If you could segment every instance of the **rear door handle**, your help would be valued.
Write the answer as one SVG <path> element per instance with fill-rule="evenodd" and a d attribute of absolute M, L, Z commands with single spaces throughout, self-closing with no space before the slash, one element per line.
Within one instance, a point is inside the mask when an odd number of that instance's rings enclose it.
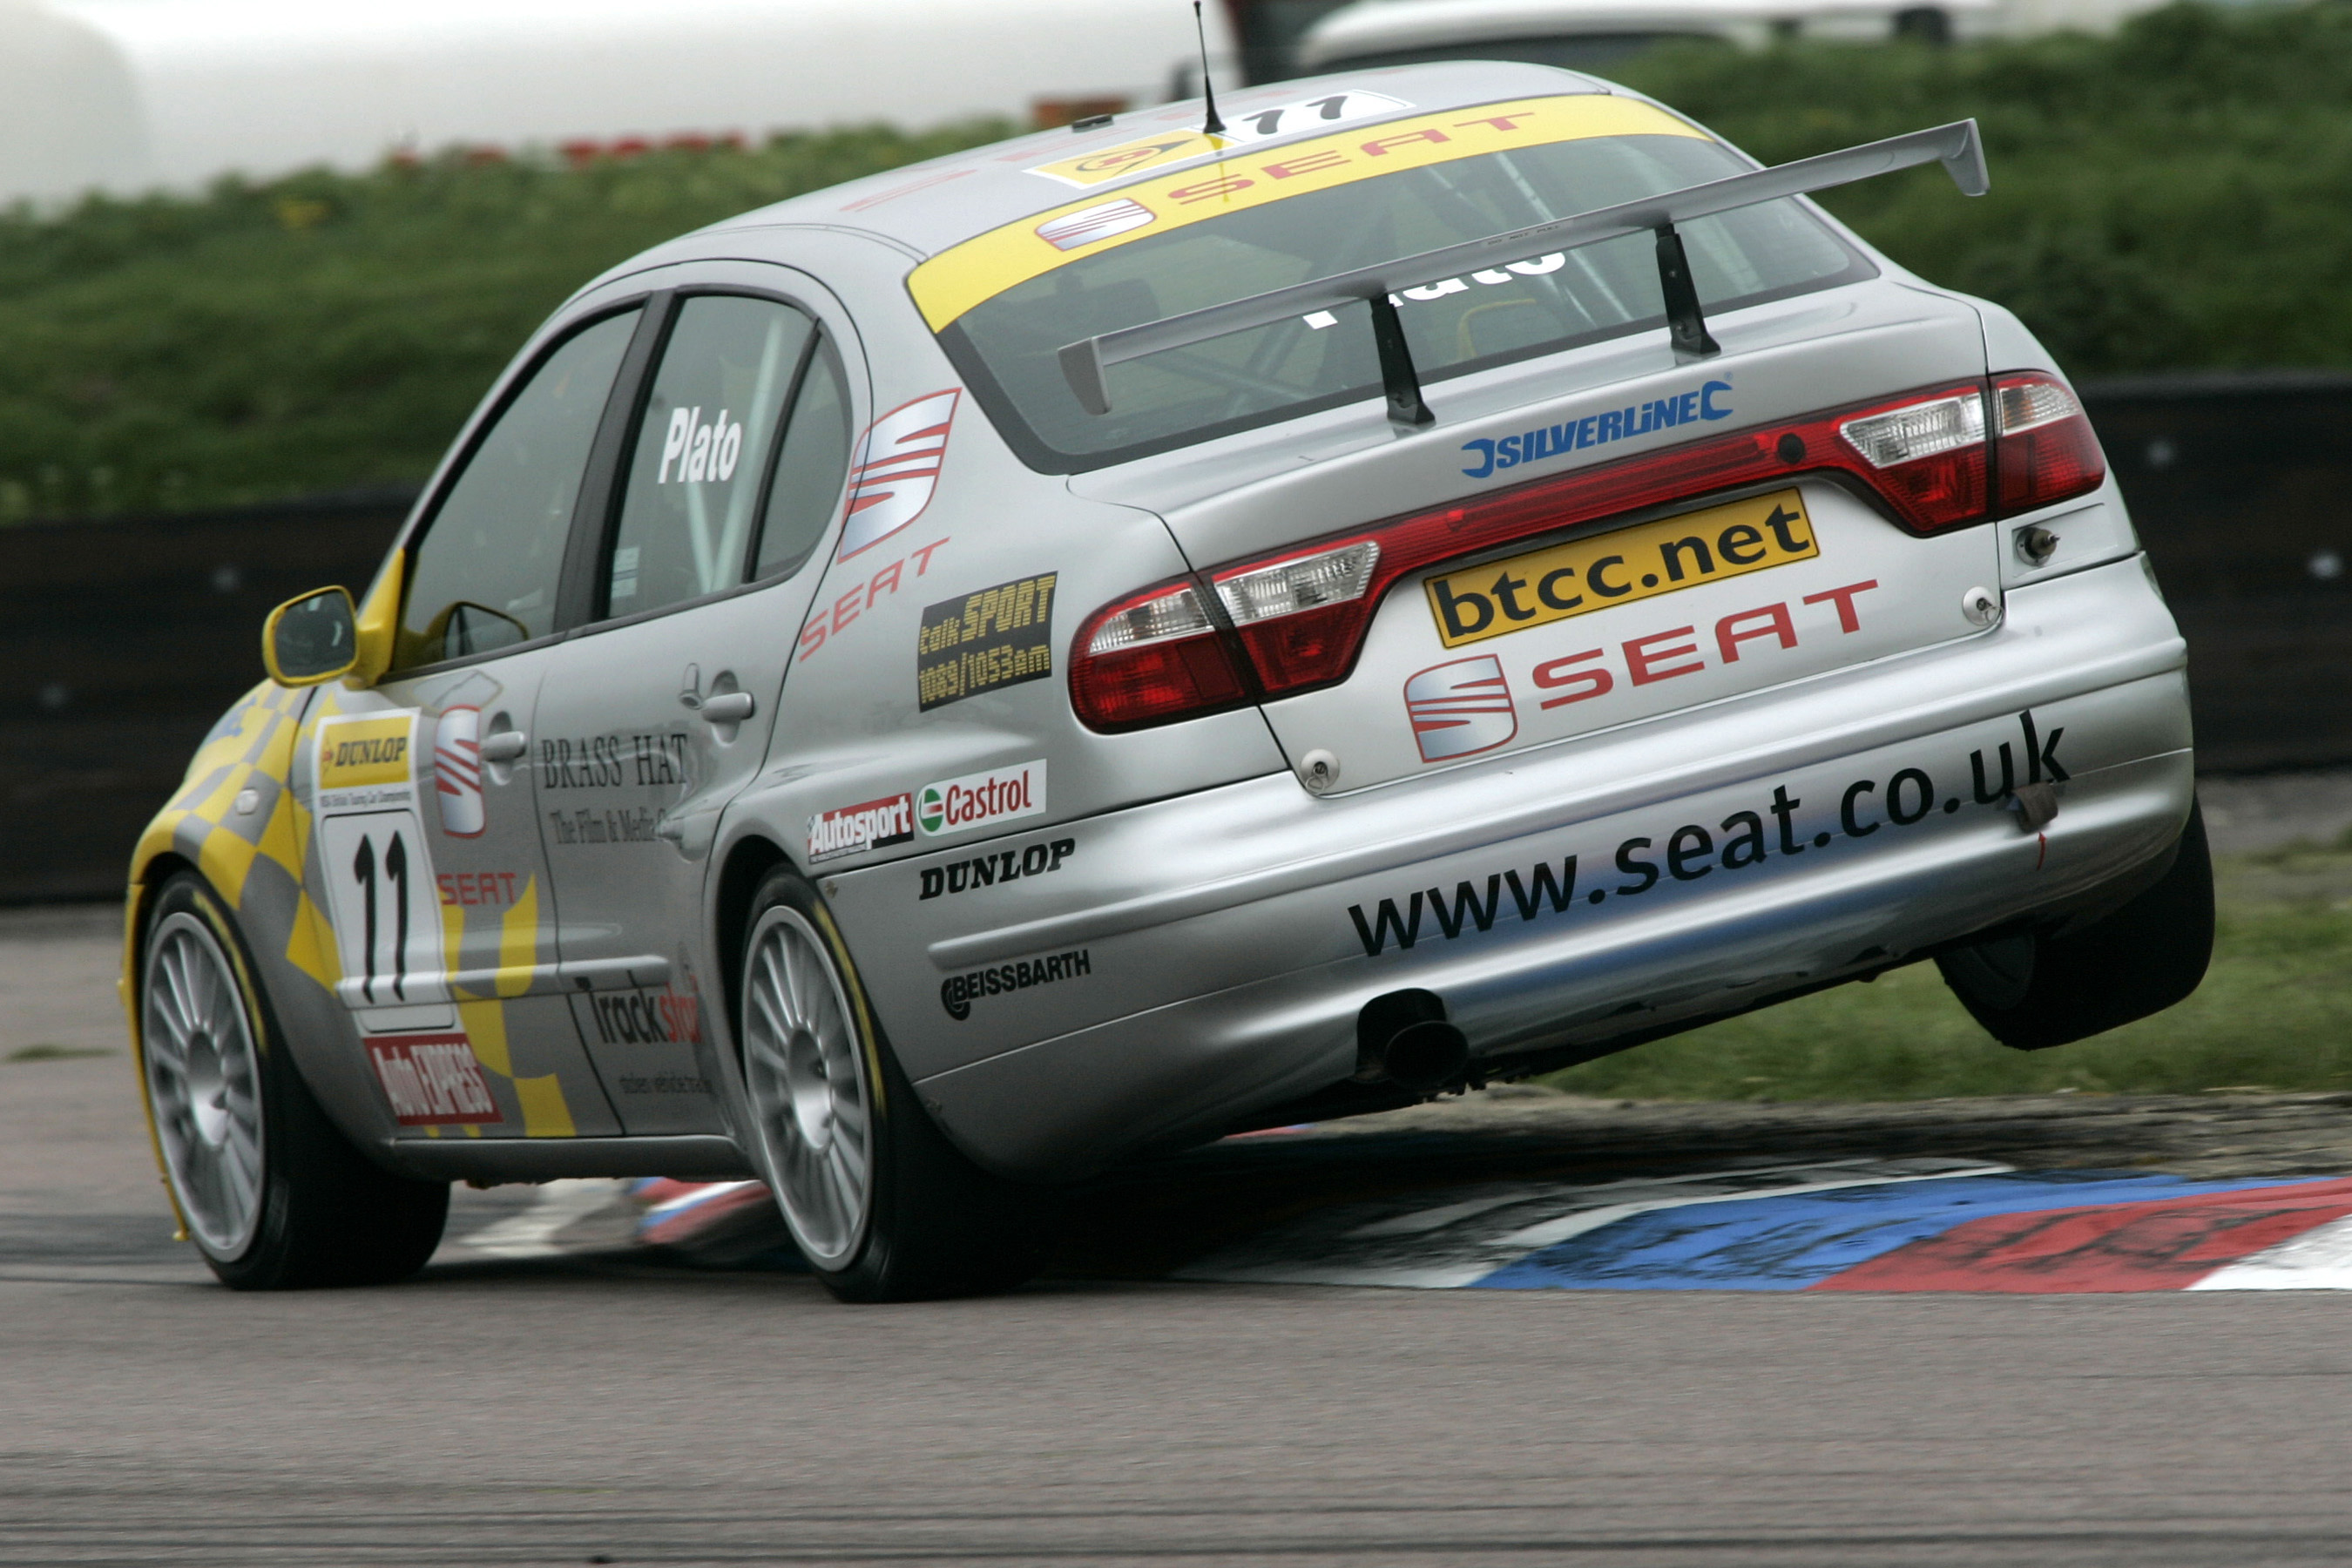
<path fill-rule="evenodd" d="M 757 710 L 753 694 L 739 690 L 707 697 L 702 700 L 698 710 L 702 718 L 714 724 L 728 724 L 740 723 L 752 717 Z"/>
<path fill-rule="evenodd" d="M 526 732 L 517 730 L 507 730 L 494 732 L 480 739 L 478 748 L 480 757 L 487 762 L 502 763 L 511 762 L 523 756 L 528 748 L 528 738 Z"/>

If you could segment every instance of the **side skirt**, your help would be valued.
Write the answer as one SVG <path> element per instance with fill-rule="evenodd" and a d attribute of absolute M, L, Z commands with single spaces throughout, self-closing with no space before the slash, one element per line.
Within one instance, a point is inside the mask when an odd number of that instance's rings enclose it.
<path fill-rule="evenodd" d="M 383 1163 L 414 1179 L 466 1180 L 488 1184 L 592 1177 L 676 1176 L 742 1178 L 758 1174 L 732 1140 L 716 1134 L 606 1138 L 401 1140 L 379 1143 L 375 1148 Z"/>

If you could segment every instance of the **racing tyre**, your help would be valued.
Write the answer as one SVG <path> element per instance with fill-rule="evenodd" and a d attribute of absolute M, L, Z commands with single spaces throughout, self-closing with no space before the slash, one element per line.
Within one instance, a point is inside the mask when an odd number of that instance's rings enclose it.
<path fill-rule="evenodd" d="M 1947 984 L 1978 1022 L 2005 1046 L 2030 1051 L 2070 1043 L 2154 1014 L 2188 997 L 2200 983 L 2210 960 L 2214 931 L 2212 873 L 2201 810 L 2195 803 L 2170 865 L 2158 879 L 2116 910 L 2081 931 L 2057 935 L 2036 933 L 2010 936 L 1943 955 L 1937 960 Z"/>
<path fill-rule="evenodd" d="M 332 1125 L 294 1068 L 235 921 L 200 879 L 183 872 L 167 881 L 159 894 L 144 944 L 140 998 L 144 1084 L 159 1148 L 187 1233 L 218 1279 L 236 1289 L 271 1289 L 387 1283 L 415 1273 L 439 1245 L 448 1205 L 447 1184 L 404 1180 L 373 1165 Z"/>
<path fill-rule="evenodd" d="M 1005 1289 L 1029 1277 L 1044 1260 L 1045 1235 L 1038 1205 L 1024 1189 L 983 1173 L 952 1147 L 926 1113 L 882 1034 L 837 926 L 814 888 L 790 870 L 778 869 L 762 883 L 752 903 L 739 997 L 742 1064 L 761 1167 L 802 1253 L 828 1289 L 842 1301 L 867 1302 L 928 1299 Z"/>

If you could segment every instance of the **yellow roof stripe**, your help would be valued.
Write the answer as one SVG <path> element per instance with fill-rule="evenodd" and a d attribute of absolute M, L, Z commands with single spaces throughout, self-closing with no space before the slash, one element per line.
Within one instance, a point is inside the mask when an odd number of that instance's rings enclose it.
<path fill-rule="evenodd" d="M 986 300 L 1075 259 L 1224 214 L 1385 174 L 1527 146 L 1599 137 L 1664 134 L 1705 139 L 1702 132 L 1653 105 L 1612 95 L 1583 94 L 1541 98 L 1439 111 L 1357 126 L 1319 139 L 1254 148 L 1109 194 L 1097 193 L 966 240 L 919 265 L 909 276 L 908 289 L 932 331 L 939 331 Z M 1062 245 L 1044 237 L 1043 230 L 1055 231 Z"/>

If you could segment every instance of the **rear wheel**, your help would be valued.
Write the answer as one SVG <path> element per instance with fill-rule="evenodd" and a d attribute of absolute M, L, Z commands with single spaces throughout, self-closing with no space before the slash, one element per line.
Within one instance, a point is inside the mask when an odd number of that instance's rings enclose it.
<path fill-rule="evenodd" d="M 449 1199 L 446 1184 L 406 1181 L 374 1166 L 331 1124 L 289 1060 L 232 918 L 200 879 L 184 872 L 163 885 L 147 935 L 141 980 L 141 1016 L 145 1089 L 166 1173 L 189 1235 L 215 1275 L 232 1288 L 257 1289 L 383 1283 L 407 1277 L 424 1265 L 440 1241 Z"/>
<path fill-rule="evenodd" d="M 879 1301 L 930 1298 L 1005 1288 L 1028 1277 L 1042 1260 L 1044 1237 L 1036 1205 L 1024 1190 L 984 1173 L 949 1144 L 923 1110 L 881 1034 L 838 929 L 813 888 L 789 870 L 772 872 L 754 898 L 745 952 L 740 1015 L 744 1074 L 761 1165 L 797 1245 L 826 1287 L 844 1301 Z"/>
<path fill-rule="evenodd" d="M 2029 1051 L 2070 1043 L 2154 1014 L 2188 997 L 2200 983 L 2210 959 L 2214 931 L 2212 874 L 2201 810 L 2195 803 L 2170 865 L 2159 879 L 2113 912 L 2077 932 L 2016 934 L 1945 954 L 1937 961 L 1947 984 L 1979 1023 L 2004 1045 Z"/>

